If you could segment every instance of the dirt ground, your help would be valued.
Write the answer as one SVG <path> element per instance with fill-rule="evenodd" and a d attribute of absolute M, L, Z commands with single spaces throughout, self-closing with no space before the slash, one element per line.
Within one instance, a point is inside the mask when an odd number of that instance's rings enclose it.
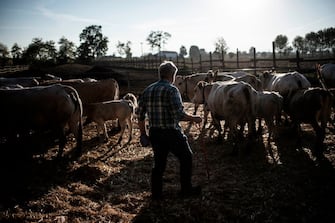
<path fill-rule="evenodd" d="M 260 139 L 249 147 L 244 139 L 237 143 L 240 149 L 237 156 L 231 156 L 232 144 L 229 140 L 217 141 L 217 132 L 210 125 L 203 129 L 198 126 L 182 122 L 182 126 L 194 152 L 193 182 L 202 186 L 203 192 L 201 196 L 184 199 L 178 198 L 179 184 L 178 160 L 171 155 L 168 159 L 168 164 L 164 178 L 164 190 L 165 198 L 160 202 L 151 202 L 150 197 L 150 178 L 152 163 L 152 152 L 150 147 L 141 147 L 139 143 L 139 131 L 136 122 L 133 140 L 127 144 L 128 131 L 126 132 L 121 145 L 116 145 L 119 134 L 110 124 L 109 141 L 105 143 L 99 140 L 93 122 L 84 128 L 83 151 L 79 157 L 71 156 L 75 142 L 70 138 L 63 158 L 57 159 L 57 146 L 42 138 L 35 139 L 30 142 L 18 142 L 13 145 L 1 145 L 1 163 L 0 222 L 167 222 L 305 222 L 335 222 L 335 150 L 334 127 L 329 125 L 324 143 L 323 157 L 317 158 L 312 154 L 315 134 L 309 125 L 303 125 L 302 143 L 298 144 L 296 132 L 286 126 L 280 126 L 276 137 L 268 146 L 266 128 Z M 121 88 L 121 93 L 132 92 L 138 94 L 148 84 L 156 79 L 156 73 L 144 74 L 133 71 L 118 71 L 121 79 L 128 80 Z M 185 103 L 185 108 L 189 114 L 193 112 L 193 104 Z M 202 115 L 202 109 L 197 113 Z"/>

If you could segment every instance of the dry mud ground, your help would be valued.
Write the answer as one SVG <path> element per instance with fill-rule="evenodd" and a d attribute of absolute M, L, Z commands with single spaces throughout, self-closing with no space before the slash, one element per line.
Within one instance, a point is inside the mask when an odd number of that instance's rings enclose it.
<path fill-rule="evenodd" d="M 315 135 L 309 125 L 303 125 L 302 143 L 297 145 L 297 136 L 289 127 L 281 126 L 278 130 L 278 136 L 268 147 L 266 129 L 264 131 L 263 138 L 248 148 L 244 140 L 239 141 L 240 153 L 236 156 L 230 156 L 232 145 L 228 140 L 218 143 L 216 139 L 217 133 L 212 127 L 202 128 L 183 122 L 182 125 L 194 151 L 193 182 L 203 186 L 202 196 L 185 199 L 178 198 L 179 184 L 178 162 L 173 156 L 169 156 L 164 181 L 165 200 L 154 203 L 150 201 L 150 176 L 152 164 L 152 152 L 150 147 L 141 147 L 139 143 L 139 130 L 135 122 L 134 139 L 127 145 L 127 134 L 125 135 L 121 145 L 115 145 L 119 133 L 110 127 L 110 140 L 106 143 L 100 141 L 95 130 L 94 123 L 84 127 L 83 153 L 78 157 L 71 156 L 75 142 L 70 139 L 63 159 L 56 159 L 57 145 L 46 143 L 43 137 L 31 142 L 18 142 L 14 145 L 2 145 L 0 160 L 1 173 L 0 208 L 0 222 L 335 222 L 335 151 L 334 128 L 329 125 L 325 142 L 325 150 L 322 157 L 318 159 L 311 153 Z M 136 74 L 130 85 L 121 87 L 123 92 L 131 91 L 137 93 L 144 88 L 143 83 L 147 84 L 157 77 L 152 74 L 147 76 Z M 193 106 L 189 103 L 185 103 L 185 109 L 192 114 Z M 201 108 L 197 113 L 202 114 Z M 36 148 L 42 148 L 42 152 Z"/>

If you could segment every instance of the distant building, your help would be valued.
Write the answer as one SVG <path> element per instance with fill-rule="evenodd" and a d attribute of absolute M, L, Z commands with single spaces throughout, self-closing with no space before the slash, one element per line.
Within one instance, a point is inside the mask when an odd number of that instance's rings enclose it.
<path fill-rule="evenodd" d="M 164 58 L 168 59 L 172 58 L 170 59 L 176 59 L 178 57 L 178 53 L 174 51 L 160 51 L 159 53 L 155 54 L 155 56 Z"/>

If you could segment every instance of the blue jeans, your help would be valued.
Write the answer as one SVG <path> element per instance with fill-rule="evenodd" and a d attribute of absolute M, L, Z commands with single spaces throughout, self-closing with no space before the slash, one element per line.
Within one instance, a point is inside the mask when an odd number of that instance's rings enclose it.
<path fill-rule="evenodd" d="M 153 150 L 154 156 L 154 166 L 152 170 L 151 183 L 152 197 L 160 197 L 162 194 L 162 185 L 163 175 L 166 168 L 167 157 L 170 152 L 175 155 L 178 159 L 180 163 L 180 177 L 181 191 L 184 192 L 190 190 L 192 186 L 191 182 L 192 168 L 192 161 L 193 153 L 189 145 L 187 137 L 180 131 L 174 129 L 170 129 L 150 128 L 149 135 Z"/>

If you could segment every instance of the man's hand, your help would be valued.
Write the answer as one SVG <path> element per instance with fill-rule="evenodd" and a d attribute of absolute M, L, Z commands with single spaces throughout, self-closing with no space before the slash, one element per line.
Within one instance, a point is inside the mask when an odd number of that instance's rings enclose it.
<path fill-rule="evenodd" d="M 142 147 L 146 147 L 150 145 L 150 141 L 148 136 L 145 134 L 141 134 L 140 139 L 140 145 L 141 143 Z"/>
<path fill-rule="evenodd" d="M 197 123 L 201 123 L 202 122 L 202 118 L 199 116 L 193 116 L 193 122 Z"/>

